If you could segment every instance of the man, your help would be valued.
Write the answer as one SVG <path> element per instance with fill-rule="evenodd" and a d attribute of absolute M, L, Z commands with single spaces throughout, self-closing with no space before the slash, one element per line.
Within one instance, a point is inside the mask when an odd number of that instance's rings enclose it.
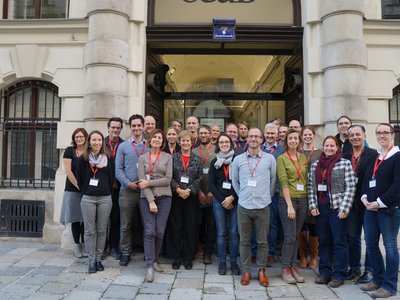
<path fill-rule="evenodd" d="M 229 123 L 226 128 L 226 132 L 230 137 L 232 140 L 234 144 L 234 149 L 235 155 L 238 155 L 243 153 L 245 151 L 237 145 L 238 133 L 238 127 L 235 125 L 237 124 Z"/>
<path fill-rule="evenodd" d="M 186 129 L 190 131 L 192 134 L 194 138 L 194 142 L 192 148 L 193 149 L 199 146 L 200 144 L 199 135 L 198 137 L 199 119 L 195 116 L 189 116 L 186 121 Z"/>
<path fill-rule="evenodd" d="M 301 133 L 302 129 L 300 122 L 297 120 L 293 120 L 289 122 L 289 129 L 293 129 Z"/>
<path fill-rule="evenodd" d="M 211 128 L 211 143 L 214 144 L 215 144 L 220 134 L 220 127 L 216 124 L 212 124 L 210 128 Z"/>
<path fill-rule="evenodd" d="M 241 279 L 241 285 L 248 285 L 251 278 L 251 249 L 250 245 L 252 228 L 254 227 L 256 235 L 257 245 L 257 255 L 258 277 L 259 283 L 266 288 L 270 284 L 265 272 L 268 245 L 267 238 L 269 228 L 269 206 L 271 202 L 271 197 L 274 193 L 276 178 L 276 162 L 272 155 L 265 153 L 259 149 L 263 139 L 262 133 L 259 128 L 250 128 L 248 138 L 248 150 L 235 158 L 232 164 L 232 184 L 239 197 L 237 211 L 240 240 L 240 257 L 244 272 Z"/>
<path fill-rule="evenodd" d="M 279 187 L 277 183 L 277 188 L 274 193 L 272 199 L 272 203 L 270 206 L 270 222 L 268 239 L 269 251 L 268 250 L 267 266 L 271 266 L 274 262 L 274 258 L 277 242 L 283 240 L 283 234 L 281 222 L 279 216 L 278 209 L 279 191 Z M 260 147 L 263 151 L 272 155 L 276 160 L 279 156 L 285 152 L 284 148 L 276 142 L 278 138 L 278 130 L 277 126 L 272 123 L 268 123 L 265 127 L 264 132 L 265 143 Z"/>
<path fill-rule="evenodd" d="M 286 133 L 288 130 L 288 125 L 284 124 L 281 124 L 278 131 L 278 144 L 282 146 L 283 146 L 284 141 Z"/>
<path fill-rule="evenodd" d="M 105 258 L 108 252 L 107 249 L 109 247 L 111 252 L 111 256 L 116 259 L 120 259 L 121 253 L 119 249 L 120 231 L 120 218 L 119 201 L 120 183 L 116 180 L 111 194 L 112 198 L 112 209 L 110 214 L 110 218 L 108 235 L 105 249 L 103 253 L 103 257 Z M 120 144 L 125 141 L 120 137 L 121 131 L 123 127 L 123 120 L 118 117 L 113 117 L 108 120 L 107 126 L 109 135 L 105 139 L 106 150 L 111 156 L 115 161 L 117 150 Z"/>
<path fill-rule="evenodd" d="M 352 147 L 348 139 L 348 131 L 349 127 L 353 124 L 350 118 L 346 116 L 342 116 L 337 119 L 336 125 L 337 123 L 337 128 L 339 133 L 336 136 L 337 139 L 341 148 L 343 154 L 350 152 Z"/>
<path fill-rule="evenodd" d="M 147 138 L 152 131 L 156 128 L 156 121 L 154 117 L 150 115 L 146 116 L 145 115 L 144 122 L 144 126 L 143 131 L 145 135 L 145 138 Z"/>
<path fill-rule="evenodd" d="M 122 143 L 118 148 L 116 158 L 116 178 L 121 184 L 119 205 L 120 207 L 120 218 L 121 222 L 120 235 L 120 244 L 122 255 L 119 264 L 122 266 L 127 266 L 130 260 L 130 255 L 132 251 L 132 221 L 135 210 L 138 204 L 140 194 L 140 190 L 138 186 L 138 171 L 137 167 L 139 155 L 150 151 L 145 145 L 145 141 L 143 137 L 143 132 L 144 118 L 140 115 L 134 114 L 129 119 L 129 123 L 132 133 L 131 137 Z"/>
<path fill-rule="evenodd" d="M 278 131 L 280 126 L 281 126 L 281 120 L 280 118 L 276 118 L 274 119 L 269 123 L 273 123 L 276 127 L 277 125 Z"/>
<path fill-rule="evenodd" d="M 177 130 L 178 134 L 182 129 L 182 122 L 176 119 L 172 121 L 170 125 L 170 127 L 172 127 Z"/>
<path fill-rule="evenodd" d="M 364 180 L 368 180 L 364 176 L 367 166 L 373 163 L 377 155 L 377 151 L 365 146 L 366 134 L 364 126 L 360 125 L 353 125 L 348 128 L 348 139 L 352 147 L 350 151 L 344 154 L 343 157 L 351 161 L 353 169 L 357 176 L 356 192 L 352 208 L 348 216 L 348 237 L 349 259 L 350 270 L 347 275 L 348 279 L 351 280 L 361 275 L 361 238 L 364 216 L 365 206 L 360 200 L 362 195 L 361 188 Z M 370 258 L 366 252 L 365 259 L 365 270 L 362 276 L 358 278 L 357 283 L 362 284 L 370 282 L 372 279 L 372 269 L 370 265 Z"/>
<path fill-rule="evenodd" d="M 198 194 L 199 204 L 198 223 L 200 228 L 199 232 L 200 232 L 199 240 L 204 242 L 204 246 L 203 263 L 207 265 L 212 263 L 211 254 L 212 256 L 216 241 L 216 230 L 212 204 L 213 196 L 208 190 L 208 171 L 210 166 L 210 162 L 215 158 L 215 146 L 211 142 L 211 128 L 207 125 L 201 125 L 199 129 L 199 138 L 201 143 L 200 146 L 194 149 L 193 153 L 199 156 L 201 159 L 203 170 L 202 182 Z"/>
<path fill-rule="evenodd" d="M 245 151 L 247 150 L 247 138 L 248 134 L 249 126 L 246 121 L 245 123 L 244 121 L 238 123 L 239 137 L 236 145 Z"/>

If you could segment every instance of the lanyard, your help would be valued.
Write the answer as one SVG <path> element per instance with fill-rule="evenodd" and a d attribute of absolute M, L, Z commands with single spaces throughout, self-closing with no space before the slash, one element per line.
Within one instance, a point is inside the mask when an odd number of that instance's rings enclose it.
<path fill-rule="evenodd" d="M 392 145 L 383 157 L 381 161 L 378 163 L 379 158 L 379 154 L 376 158 L 374 166 L 373 171 L 372 177 L 375 178 L 375 177 L 377 170 L 383 162 L 385 158 L 390 151 L 393 147 L 393 145 Z"/>
<path fill-rule="evenodd" d="M 243 149 L 244 150 L 245 150 L 248 144 L 247 141 L 245 144 L 243 148 L 241 146 L 239 142 L 236 143 L 236 144 L 238 147 Z"/>
<path fill-rule="evenodd" d="M 306 160 L 307 165 L 308 165 L 312 155 L 314 151 L 314 146 L 313 146 L 309 155 L 307 158 L 307 162 Z M 305 156 L 304 147 L 302 147 L 302 148 L 302 154 L 304 154 Z"/>
<path fill-rule="evenodd" d="M 266 152 L 272 155 L 274 153 L 276 149 L 274 146 L 275 145 L 271 146 L 270 150 L 268 150 L 266 145 L 264 143 L 264 148 L 265 152 Z"/>
<path fill-rule="evenodd" d="M 356 172 L 357 169 L 360 163 L 361 159 L 362 153 L 360 155 L 357 160 L 357 162 L 355 162 L 355 158 L 354 153 L 353 151 L 351 158 L 351 161 L 354 172 Z"/>
<path fill-rule="evenodd" d="M 183 158 L 183 154 L 181 154 L 181 160 L 184 172 L 186 172 L 187 169 L 190 161 L 190 157 L 189 155 L 189 159 L 187 163 L 185 163 Z"/>
<path fill-rule="evenodd" d="M 156 156 L 154 163 L 153 163 L 151 159 L 151 155 L 150 151 L 148 154 L 149 170 L 150 176 L 154 175 L 153 174 L 153 169 L 159 158 L 161 154 L 161 150 L 159 150 Z"/>
<path fill-rule="evenodd" d="M 194 149 L 196 144 L 198 140 L 198 135 L 197 135 L 193 144 L 191 148 L 193 150 Z"/>
<path fill-rule="evenodd" d="M 229 165 L 223 165 L 224 170 L 224 174 L 227 182 L 229 181 Z"/>
<path fill-rule="evenodd" d="M 208 148 L 207 146 L 207 151 L 204 159 L 203 156 L 203 148 L 201 145 L 199 150 L 200 151 L 200 155 L 203 167 L 205 165 L 207 160 L 209 156 L 210 151 L 212 146 L 212 144 L 209 144 Z"/>
<path fill-rule="evenodd" d="M 118 147 L 119 143 L 119 141 L 118 139 L 116 143 L 115 144 L 114 148 L 113 149 L 111 140 L 109 140 L 109 144 L 112 156 L 113 157 L 115 157 L 116 151 Z"/>
<path fill-rule="evenodd" d="M 286 153 L 289 158 L 293 164 L 296 169 L 297 174 L 298 178 L 298 181 L 302 180 L 301 179 L 301 168 L 298 154 L 296 151 L 297 164 L 298 162 L 297 167 L 289 152 L 287 151 Z"/>
<path fill-rule="evenodd" d="M 321 169 L 321 175 L 322 183 L 326 182 L 325 181 L 325 179 L 327 175 L 327 170 L 329 169 L 326 169 L 322 171 Z"/>
<path fill-rule="evenodd" d="M 247 163 L 250 171 L 251 176 L 254 177 L 255 172 L 257 167 L 261 160 L 264 152 L 261 151 L 261 156 L 259 157 L 255 166 L 253 170 L 251 167 L 249 161 L 248 155 L 249 153 L 246 154 Z"/>
<path fill-rule="evenodd" d="M 133 139 L 132 138 L 131 143 L 138 157 L 142 154 L 144 153 L 145 149 L 145 141 L 143 144 L 142 150 L 140 154 L 137 148 L 134 143 Z"/>
<path fill-rule="evenodd" d="M 93 178 L 97 177 L 96 176 L 96 172 L 97 173 L 99 169 L 96 167 L 94 167 L 90 164 L 89 164 L 91 169 L 93 173 Z"/>

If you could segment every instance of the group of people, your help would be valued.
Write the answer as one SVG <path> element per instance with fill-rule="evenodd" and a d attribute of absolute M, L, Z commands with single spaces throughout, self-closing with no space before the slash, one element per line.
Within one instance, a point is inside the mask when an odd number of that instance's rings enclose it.
<path fill-rule="evenodd" d="M 75 246 L 74 252 L 77 257 L 89 256 L 89 273 L 105 270 L 101 261 L 108 249 L 121 266 L 129 265 L 132 249 L 132 225 L 134 221 L 134 211 L 139 207 L 143 230 L 143 242 L 145 259 L 148 269 L 146 281 L 153 282 L 155 272 L 164 272 L 158 261 L 161 251 L 172 260 L 172 268 L 177 270 L 183 265 L 185 269 L 190 270 L 200 242 L 203 246 L 203 264 L 211 264 L 215 245 L 219 262 L 218 272 L 221 276 L 227 274 L 227 257 L 232 274 L 241 276 L 241 285 L 250 283 L 252 260 L 257 263 L 259 284 L 266 287 L 270 284 L 265 269 L 274 263 L 277 252 L 281 246 L 282 280 L 291 284 L 306 282 L 298 268 L 319 268 L 315 283 L 337 288 L 347 279 L 357 279 L 361 289 L 372 292 L 372 296 L 384 298 L 396 294 L 399 262 L 397 239 L 400 222 L 400 175 L 400 150 L 394 143 L 394 128 L 388 123 L 378 124 L 375 133 L 379 147 L 376 151 L 368 146 L 364 125 L 352 125 L 350 118 L 343 116 L 337 120 L 338 136 L 326 136 L 319 150 L 314 143 L 315 130 L 312 126 L 301 127 L 300 121 L 292 120 L 288 125 L 280 124 L 279 118 L 267 124 L 263 131 L 244 122 L 227 124 L 223 133 L 218 125 L 200 125 L 197 116 L 187 117 L 185 131 L 181 122 L 175 119 L 165 133 L 156 127 L 156 120 L 151 116 L 132 115 L 128 122 L 131 132 L 129 139 L 123 141 L 120 136 L 123 125 L 121 118 L 111 118 L 108 123 L 108 135 L 105 139 L 98 130 L 88 134 L 84 128 L 77 128 L 72 135 L 72 145 L 64 151 L 64 166 L 67 177 L 61 217 L 62 224 L 70 223 Z M 361 273 L 361 236 L 363 228 L 367 248 L 364 273 Z M 386 254 L 386 265 L 378 245 L 382 234 Z M 241 268 L 236 260 L 240 255 Z M 307 249 L 310 253 L 308 262 Z"/>

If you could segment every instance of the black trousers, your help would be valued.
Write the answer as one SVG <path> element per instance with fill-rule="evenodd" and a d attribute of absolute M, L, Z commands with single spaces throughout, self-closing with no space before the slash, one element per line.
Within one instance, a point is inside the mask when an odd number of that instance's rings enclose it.
<path fill-rule="evenodd" d="M 112 198 L 112 207 L 110 215 L 109 229 L 106 244 L 106 249 L 108 245 L 110 249 L 117 248 L 119 248 L 120 232 L 120 218 L 119 197 L 119 188 L 117 189 L 113 188 L 111 196 Z"/>
<path fill-rule="evenodd" d="M 191 195 L 188 199 L 183 199 L 176 195 L 172 196 L 172 203 L 167 228 L 167 233 L 165 242 L 166 252 L 166 256 L 175 259 L 182 259 L 185 261 L 192 261 L 194 258 L 196 250 L 198 238 L 197 231 L 198 228 L 197 223 L 197 218 L 198 202 L 197 197 Z"/>
<path fill-rule="evenodd" d="M 198 207 L 198 215 L 199 237 L 199 241 L 204 243 L 204 256 L 211 256 L 214 251 L 215 246 L 216 242 L 216 229 L 214 216 L 213 211 L 213 205 L 205 207 Z"/>

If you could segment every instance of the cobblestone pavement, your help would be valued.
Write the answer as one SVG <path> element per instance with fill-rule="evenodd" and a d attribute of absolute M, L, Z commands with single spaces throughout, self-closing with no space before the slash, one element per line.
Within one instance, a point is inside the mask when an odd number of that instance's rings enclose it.
<path fill-rule="evenodd" d="M 42 300 L 53 299 L 144 299 L 148 300 L 155 299 L 202 299 L 206 300 L 245 299 L 344 299 L 358 300 L 371 298 L 366 292 L 362 292 L 357 285 L 349 281 L 338 289 L 332 289 L 324 285 L 317 285 L 313 283 L 315 273 L 311 270 L 303 270 L 302 274 L 306 277 L 306 283 L 295 285 L 285 284 L 280 277 L 281 269 L 278 262 L 271 268 L 266 269 L 271 283 L 268 288 L 261 287 L 256 279 L 256 268 L 252 271 L 253 278 L 249 286 L 240 286 L 240 276 L 227 275 L 221 276 L 217 274 L 217 261 L 215 257 L 212 265 L 205 266 L 198 258 L 194 263 L 193 270 L 188 271 L 181 267 L 179 271 L 172 270 L 170 260 L 162 259 L 160 262 L 164 268 L 164 273 L 155 273 L 155 279 L 153 283 L 144 282 L 146 271 L 142 253 L 136 253 L 127 267 L 120 267 L 118 261 L 109 256 L 104 262 L 105 271 L 89 275 L 87 271 L 87 258 L 78 259 L 73 256 L 72 252 L 60 249 L 58 245 L 44 244 L 33 242 L 5 241 L 0 242 L 0 299 L 38 299 Z M 390 299 L 400 299 L 400 293 L 395 297 Z"/>

